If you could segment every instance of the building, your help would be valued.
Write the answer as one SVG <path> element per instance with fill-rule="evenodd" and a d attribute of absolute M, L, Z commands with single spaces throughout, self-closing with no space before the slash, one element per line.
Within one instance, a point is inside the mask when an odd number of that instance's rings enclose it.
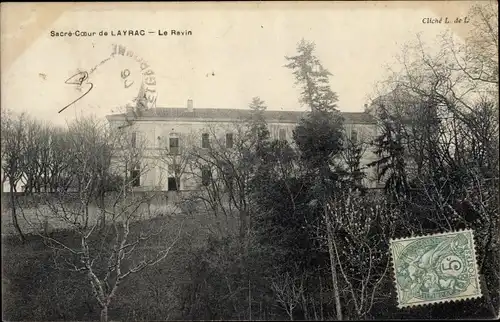
<path fill-rule="evenodd" d="M 183 163 L 182 154 L 186 147 L 205 149 L 211 144 L 219 144 L 227 148 L 231 148 L 241 130 L 241 126 L 250 116 L 251 110 L 235 109 L 218 109 L 206 108 L 194 109 L 192 100 L 188 100 L 186 107 L 178 108 L 156 108 L 145 110 L 139 113 L 133 113 L 130 109 L 127 113 L 110 115 L 106 117 L 112 129 L 126 128 L 133 148 L 142 147 L 141 161 L 137 164 L 119 169 L 135 179 L 134 184 L 138 190 L 194 190 L 204 179 L 202 168 L 197 181 L 192 178 L 180 178 L 175 173 L 183 172 L 178 169 Z M 305 112 L 295 111 L 281 111 L 265 110 L 264 114 L 272 138 L 291 141 L 293 129 Z M 375 120 L 371 115 L 365 112 L 343 112 L 346 133 L 353 139 L 367 143 L 373 139 L 377 130 Z M 363 154 L 362 167 L 374 160 L 375 156 L 369 147 Z M 367 182 L 368 186 L 374 186 L 374 173 L 371 169 L 367 169 Z M 172 156 L 170 164 L 166 164 L 164 156 Z"/>

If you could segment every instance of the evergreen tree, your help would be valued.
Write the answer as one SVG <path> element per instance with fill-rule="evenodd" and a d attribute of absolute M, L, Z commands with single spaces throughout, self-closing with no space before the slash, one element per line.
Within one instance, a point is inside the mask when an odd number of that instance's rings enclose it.
<path fill-rule="evenodd" d="M 347 179 L 346 181 L 348 186 L 353 188 L 353 190 L 358 191 L 364 194 L 367 190 L 365 186 L 363 186 L 362 181 L 366 176 L 365 172 L 361 168 L 361 161 L 363 154 L 363 145 L 353 140 L 347 140 L 346 145 L 344 152 L 346 164 L 346 168 L 345 175 Z"/>
<path fill-rule="evenodd" d="M 255 149 L 257 157 L 262 158 L 265 152 L 270 135 L 264 113 L 267 108 L 264 101 L 258 97 L 253 97 L 249 107 L 251 110 L 250 118 L 248 121 L 249 131 L 249 135 L 251 144 Z"/>
<path fill-rule="evenodd" d="M 301 86 L 302 90 L 300 98 L 300 102 L 310 108 L 312 112 L 317 111 L 338 112 L 336 104 L 338 100 L 337 94 L 331 90 L 328 77 L 333 75 L 327 69 L 323 67 L 321 63 L 314 53 L 315 45 L 313 42 L 308 42 L 303 39 L 299 42 L 297 49 L 298 55 L 285 57 L 289 63 L 284 66 L 292 70 L 295 77 L 296 84 Z"/>
<path fill-rule="evenodd" d="M 289 62 L 285 67 L 291 69 L 295 79 L 295 83 L 301 86 L 302 90 L 299 101 L 310 109 L 311 113 L 301 119 L 293 134 L 294 140 L 298 147 L 309 174 L 318 178 L 315 190 L 321 194 L 320 199 L 328 198 L 338 180 L 338 175 L 331 170 L 336 168 L 334 162 L 335 158 L 343 149 L 343 119 L 337 108 L 337 94 L 330 89 L 329 78 L 332 74 L 324 67 L 314 53 L 315 44 L 302 39 L 297 46 L 298 55 L 284 58 Z"/>
<path fill-rule="evenodd" d="M 381 133 L 374 139 L 375 153 L 379 159 L 367 165 L 371 167 L 373 166 L 377 167 L 377 175 L 379 181 L 384 181 L 384 189 L 386 193 L 394 203 L 400 200 L 408 192 L 408 183 L 406 175 L 405 148 L 404 148 L 402 131 L 398 119 L 389 114 L 385 106 L 381 105 L 379 115 L 382 126 Z"/>
<path fill-rule="evenodd" d="M 285 67 L 291 69 L 295 77 L 295 83 L 301 86 L 302 90 L 299 101 L 310 109 L 311 113 L 301 119 L 293 134 L 294 141 L 297 145 L 307 172 L 303 179 L 305 186 L 309 187 L 310 207 L 309 211 L 317 217 L 318 221 L 322 219 L 324 227 L 328 230 L 328 251 L 330 262 L 331 279 L 334 293 L 336 318 L 342 320 L 342 311 L 337 274 L 337 266 L 332 243 L 333 232 L 327 218 L 328 214 L 327 203 L 339 190 L 341 182 L 340 174 L 338 170 L 339 165 L 335 164 L 335 160 L 343 149 L 343 119 L 337 109 L 337 94 L 331 90 L 329 83 L 330 72 L 324 67 L 314 53 L 315 44 L 301 39 L 297 47 L 298 55 L 290 57 L 285 57 L 289 62 Z"/>

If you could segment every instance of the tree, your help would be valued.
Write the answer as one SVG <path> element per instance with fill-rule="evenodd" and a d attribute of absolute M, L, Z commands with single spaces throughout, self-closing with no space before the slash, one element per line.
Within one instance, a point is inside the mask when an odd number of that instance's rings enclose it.
<path fill-rule="evenodd" d="M 308 175 L 317 177 L 316 182 L 312 188 L 314 197 L 323 207 L 324 213 L 330 193 L 338 188 L 339 176 L 332 168 L 336 168 L 334 161 L 342 149 L 343 125 L 343 120 L 339 112 L 336 108 L 337 96 L 331 89 L 329 85 L 329 77 L 331 73 L 323 67 L 319 60 L 314 54 L 315 44 L 301 40 L 297 46 L 298 55 L 284 58 L 289 62 L 285 67 L 291 69 L 295 77 L 296 84 L 302 87 L 300 102 L 310 108 L 311 114 L 301 119 L 293 134 L 294 139 L 300 152 L 302 159 L 309 171 Z M 342 312 L 337 277 L 337 265 L 331 243 L 328 242 L 331 266 L 331 272 L 333 285 L 337 319 L 342 320 Z"/>
<path fill-rule="evenodd" d="M 247 125 L 249 133 L 247 134 L 250 139 L 250 145 L 255 151 L 257 158 L 261 157 L 265 152 L 270 135 L 266 120 L 263 113 L 267 108 L 264 101 L 259 98 L 261 97 L 253 97 L 249 107 L 251 110 L 250 118 Z"/>
<path fill-rule="evenodd" d="M 315 45 L 313 42 L 308 42 L 303 39 L 297 45 L 298 54 L 295 56 L 285 56 L 286 60 L 290 62 L 284 67 L 291 69 L 295 78 L 296 83 L 302 87 L 302 91 L 300 95 L 300 102 L 310 108 L 311 112 L 318 111 L 325 111 L 332 112 L 336 107 L 336 102 L 338 101 L 337 94 L 331 90 L 329 83 L 329 78 L 332 74 L 326 69 L 322 65 L 319 59 L 314 55 Z"/>
<path fill-rule="evenodd" d="M 108 310 L 123 282 L 132 275 L 137 274 L 149 266 L 153 266 L 165 259 L 178 239 L 181 232 L 168 231 L 169 223 L 159 220 L 151 221 L 143 206 L 150 200 L 151 196 L 134 192 L 133 188 L 136 177 L 148 171 L 148 167 L 140 167 L 139 173 L 133 176 L 123 175 L 122 183 L 115 193 L 106 195 L 106 203 L 96 203 L 97 213 L 91 205 L 97 194 L 102 192 L 103 185 L 108 184 L 113 172 L 123 167 L 127 170 L 142 153 L 143 145 L 131 146 L 127 131 L 103 133 L 104 129 L 92 120 L 78 120 L 70 126 L 68 139 L 71 144 L 70 151 L 73 157 L 72 167 L 77 180 L 76 192 L 62 190 L 55 193 L 51 198 L 47 198 L 41 205 L 49 209 L 52 221 L 69 230 L 66 234 L 36 232 L 54 252 L 54 261 L 58 269 L 67 269 L 81 273 L 82 278 L 86 279 L 101 310 L 101 321 L 108 321 Z M 118 164 L 112 170 L 109 152 L 110 146 Z M 106 225 L 101 224 L 103 216 L 107 218 Z M 41 212 L 41 207 L 37 207 L 39 216 L 45 216 Z M 168 235 L 176 236 L 169 240 Z M 29 223 L 35 227 L 34 222 Z"/>
<path fill-rule="evenodd" d="M 204 129 L 188 135 L 189 139 L 184 144 L 192 147 L 184 150 L 181 159 L 187 160 L 185 170 L 188 180 L 196 183 L 192 187 L 199 192 L 193 192 L 189 198 L 203 202 L 206 211 L 216 217 L 225 218 L 226 223 L 236 214 L 240 240 L 243 241 L 248 235 L 251 229 L 251 220 L 252 212 L 248 190 L 250 180 L 260 172 L 262 163 L 269 148 L 269 132 L 264 114 L 266 109 L 265 102 L 258 97 L 254 97 L 249 105 L 251 111 L 250 115 L 232 123 L 223 123 L 207 125 Z M 202 135 L 206 136 L 206 147 L 200 146 L 196 139 Z"/>
<path fill-rule="evenodd" d="M 361 160 L 367 149 L 369 144 L 368 142 L 365 142 L 363 138 L 359 138 L 357 132 L 353 129 L 349 138 L 347 134 L 345 136 L 345 146 L 341 154 L 343 162 L 345 163 L 346 171 L 345 169 L 347 180 L 347 185 L 353 187 L 353 191 L 358 191 L 364 193 L 366 192 L 366 187 L 363 186 L 363 182 L 362 180 L 367 176 L 361 167 Z"/>
<path fill-rule="evenodd" d="M 496 28 L 498 12 L 489 2 L 473 5 L 469 16 L 473 22 L 470 36 L 463 43 L 459 43 L 449 34 L 443 34 L 438 52 L 432 53 L 420 38 L 413 44 L 406 47 L 401 58 L 402 70 L 395 72 L 386 82 L 392 91 L 377 105 L 381 107 L 383 131 L 375 143 L 380 159 L 372 164 L 380 166 L 381 173 L 392 179 L 386 183 L 387 188 L 398 182 L 401 188 L 397 194 L 401 197 L 395 207 L 400 215 L 394 223 L 399 231 L 426 233 L 430 231 L 472 228 L 479 237 L 477 249 L 481 270 L 485 280 L 485 307 L 497 316 L 499 295 L 496 290 L 500 282 L 498 271 L 500 260 L 498 248 L 494 244 L 498 242 L 498 176 L 498 33 Z"/>
<path fill-rule="evenodd" d="M 57 127 L 47 127 L 46 134 L 47 139 L 45 141 L 48 147 L 44 149 L 45 156 L 40 159 L 44 161 L 42 166 L 45 172 L 44 179 L 44 184 L 45 188 L 44 191 L 49 192 L 55 192 L 59 190 L 67 190 L 71 183 L 71 155 L 63 152 L 70 148 L 70 143 L 68 139 L 68 133 L 66 129 Z"/>
<path fill-rule="evenodd" d="M 194 155 L 191 147 L 196 144 L 198 132 L 190 132 L 188 133 L 182 133 L 169 137 L 159 138 L 160 149 L 159 156 L 160 165 L 164 171 L 168 171 L 170 177 L 172 173 L 175 180 L 175 187 L 169 187 L 172 182 L 168 182 L 168 189 L 177 191 L 179 194 L 184 182 L 189 185 L 188 187 L 184 186 L 183 189 L 190 189 L 188 180 L 191 175 L 190 171 L 193 161 Z"/>
<path fill-rule="evenodd" d="M 405 147 L 403 143 L 404 135 L 402 128 L 401 120 L 390 115 L 386 107 L 383 105 L 378 108 L 379 111 L 380 133 L 375 139 L 373 143 L 378 160 L 368 164 L 368 166 L 377 166 L 377 180 L 384 180 L 386 194 L 394 202 L 400 202 L 401 198 L 404 198 L 408 190 L 408 182 L 406 175 Z"/>
<path fill-rule="evenodd" d="M 348 299 L 345 306 L 350 306 L 347 314 L 356 319 L 365 319 L 376 302 L 376 298 L 386 278 L 390 263 L 390 259 L 385 255 L 391 238 L 394 233 L 394 226 L 390 224 L 395 220 L 397 213 L 386 208 L 383 200 L 373 195 L 364 196 L 356 195 L 351 191 L 347 191 L 344 198 L 330 199 L 328 203 L 328 211 L 325 215 L 325 219 L 328 223 L 326 233 L 333 247 L 341 278 L 344 285 L 343 292 L 344 298 Z"/>
<path fill-rule="evenodd" d="M 304 278 L 297 278 L 291 277 L 289 272 L 287 272 L 283 275 L 279 275 L 274 277 L 271 283 L 274 291 L 276 295 L 278 303 L 284 308 L 291 321 L 295 320 L 294 319 L 294 309 L 300 302 L 304 292 Z"/>
<path fill-rule="evenodd" d="M 228 223 L 234 219 L 235 214 L 237 218 L 238 236 L 242 241 L 248 233 L 250 221 L 250 211 L 247 192 L 247 185 L 253 171 L 254 159 L 251 149 L 251 142 L 247 130 L 245 119 L 241 123 L 225 124 L 216 124 L 209 126 L 202 131 L 208 136 L 209 146 L 204 148 L 195 143 L 190 151 L 191 161 L 189 172 L 193 181 L 197 182 L 196 189 L 200 191 L 195 193 L 190 197 L 204 202 L 206 211 L 216 217 L 223 218 Z M 225 133 L 233 133 L 232 146 L 226 144 Z"/>
<path fill-rule="evenodd" d="M 128 141 L 128 133 L 124 129 L 122 133 L 109 130 L 103 122 L 93 117 L 78 119 L 69 126 L 66 140 L 67 142 L 66 147 L 77 157 L 69 160 L 70 183 L 76 191 L 82 191 L 87 190 L 90 195 L 86 198 L 89 203 L 97 203 L 100 212 L 99 217 L 101 221 L 100 228 L 104 230 L 106 223 L 106 212 L 104 211 L 106 204 L 107 194 L 123 190 L 126 191 L 130 190 L 127 184 L 124 184 L 123 180 L 132 180 L 126 170 L 122 172 L 116 172 L 117 169 L 112 167 L 124 165 L 126 169 L 131 158 L 130 153 L 135 153 L 130 141 Z M 88 166 L 90 171 L 82 173 L 82 169 L 86 169 Z M 87 186 L 88 181 L 92 180 L 91 186 Z M 143 142 L 138 140 L 140 145 Z M 124 151 L 131 152 L 125 154 Z"/>
<path fill-rule="evenodd" d="M 24 150 L 26 143 L 26 129 L 25 125 L 27 121 L 27 117 L 23 114 L 13 117 L 2 110 L 1 135 L 2 149 L 2 173 L 3 171 L 2 185 L 7 180 L 9 184 L 9 195 L 12 221 L 13 225 L 19 236 L 22 243 L 26 240 L 18 222 L 17 209 L 17 185 L 20 183 L 23 176 L 23 164 L 25 159 Z"/>
<path fill-rule="evenodd" d="M 452 68 L 466 76 L 470 81 L 474 82 L 489 83 L 498 86 L 498 76 L 499 72 L 498 65 L 498 4 L 494 5 L 493 1 L 487 1 L 470 6 L 468 18 L 470 19 L 472 27 L 470 33 L 463 44 L 457 45 L 453 38 L 448 34 L 443 34 L 443 42 L 446 47 L 451 53 L 455 64 Z"/>
<path fill-rule="evenodd" d="M 46 138 L 42 133 L 44 130 L 41 123 L 35 120 L 29 120 L 26 125 L 25 136 L 25 143 L 23 150 L 24 155 L 23 164 L 23 174 L 25 182 L 26 182 L 24 191 L 29 194 L 35 192 L 40 192 L 42 181 L 42 172 L 43 170 L 40 166 L 42 154 L 41 150 L 49 145 L 41 141 Z"/>

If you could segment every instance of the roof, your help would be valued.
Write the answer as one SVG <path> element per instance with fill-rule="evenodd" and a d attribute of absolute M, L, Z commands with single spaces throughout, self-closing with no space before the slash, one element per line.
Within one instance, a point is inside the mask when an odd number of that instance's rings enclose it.
<path fill-rule="evenodd" d="M 389 106 L 398 103 L 413 103 L 421 101 L 408 89 L 399 84 L 394 87 L 395 88 L 373 99 L 369 107 L 367 107 L 371 110 L 377 109 L 381 105 Z"/>
<path fill-rule="evenodd" d="M 190 112 L 184 107 L 182 108 L 155 108 L 142 111 L 140 115 L 137 119 L 140 120 L 192 120 L 204 120 L 211 119 L 224 121 L 227 120 L 233 120 L 244 119 L 250 117 L 251 109 L 228 109 L 206 108 L 195 108 Z M 265 110 L 264 116 L 268 122 L 274 121 L 277 122 L 283 122 L 296 123 L 299 119 L 308 113 L 304 111 L 289 111 Z M 344 118 L 346 123 L 367 124 L 375 124 L 375 118 L 366 112 L 341 112 Z M 107 120 L 124 118 L 126 114 L 114 114 L 107 116 Z"/>

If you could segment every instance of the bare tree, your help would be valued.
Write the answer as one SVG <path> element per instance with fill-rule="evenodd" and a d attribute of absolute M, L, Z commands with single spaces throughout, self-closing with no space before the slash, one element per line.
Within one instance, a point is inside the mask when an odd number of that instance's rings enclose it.
<path fill-rule="evenodd" d="M 475 4 L 470 8 L 468 18 L 470 19 L 472 28 L 468 36 L 463 44 L 457 44 L 449 33 L 443 36 L 443 43 L 452 55 L 454 64 L 452 67 L 466 76 L 470 81 L 474 82 L 489 83 L 498 85 L 498 76 L 499 72 L 498 65 L 498 6 L 491 1 L 483 1 L 485 2 Z"/>
<path fill-rule="evenodd" d="M 23 114 L 16 116 L 8 114 L 2 110 L 1 134 L 2 150 L 2 173 L 3 171 L 2 186 L 7 180 L 9 185 L 9 204 L 11 211 L 12 221 L 13 225 L 19 236 L 22 243 L 26 239 L 18 223 L 17 206 L 17 185 L 21 182 L 23 176 L 24 162 L 25 158 L 24 151 L 26 143 L 26 128 L 27 116 Z"/>
<path fill-rule="evenodd" d="M 444 230 L 471 227 L 478 236 L 478 252 L 481 264 L 481 271 L 485 278 L 485 292 L 493 294 L 491 298 L 497 297 L 498 282 L 499 252 L 495 244 L 499 241 L 498 230 L 498 127 L 498 10 L 492 3 L 484 2 L 473 6 L 469 15 L 472 27 L 470 36 L 461 43 L 450 34 L 443 34 L 438 50 L 434 52 L 419 37 L 414 44 L 407 46 L 400 60 L 403 68 L 393 74 L 386 83 L 392 91 L 375 104 L 386 109 L 385 137 L 379 137 L 386 140 L 385 153 L 379 161 L 398 157 L 401 161 L 398 176 L 407 182 L 407 188 L 399 208 L 403 219 L 396 222 L 399 227 L 407 226 L 409 231 L 416 232 L 439 228 Z M 397 139 L 389 136 L 389 129 L 397 128 Z M 491 304 L 492 314 L 497 315 L 498 309 L 493 301 L 488 300 Z"/>
<path fill-rule="evenodd" d="M 478 101 L 491 101 L 498 107 L 498 10 L 492 3 L 484 2 L 471 7 L 470 15 L 472 28 L 469 36 L 464 41 L 460 42 L 448 33 L 442 34 L 442 39 L 437 51 L 433 51 L 420 37 L 413 43 L 406 46 L 399 60 L 403 68 L 394 72 L 393 76 L 385 83 L 394 89 L 399 88 L 401 92 L 419 102 L 423 101 L 432 102 L 437 114 L 441 117 L 449 117 L 450 113 L 455 117 L 463 120 L 467 113 L 474 112 Z"/>
<path fill-rule="evenodd" d="M 277 301 L 286 312 L 290 320 L 293 321 L 294 320 L 293 316 L 294 310 L 300 303 L 302 299 L 304 292 L 304 280 L 303 276 L 298 278 L 294 277 L 287 271 L 285 274 L 273 277 L 271 282 L 271 286 L 274 292 Z"/>
<path fill-rule="evenodd" d="M 394 226 L 390 224 L 396 218 L 395 214 L 382 206 L 380 200 L 362 201 L 361 197 L 353 191 L 349 191 L 336 196 L 328 201 L 324 218 L 326 225 L 326 237 L 330 246 L 330 253 L 335 257 L 341 282 L 346 287 L 342 290 L 344 301 L 343 306 L 348 316 L 357 319 L 362 319 L 370 312 L 373 306 L 379 299 L 375 298 L 387 275 L 390 261 L 385 254 L 388 243 L 394 232 Z"/>
<path fill-rule="evenodd" d="M 174 177 L 174 182 L 167 182 L 169 191 L 175 191 L 179 194 L 181 193 L 181 189 L 189 190 L 194 183 L 191 168 L 193 164 L 193 148 L 197 143 L 198 133 L 195 131 L 191 131 L 186 133 L 180 133 L 166 137 L 158 137 L 159 143 L 158 162 L 163 173 L 167 173 L 170 178 Z M 172 187 L 169 185 L 175 185 Z"/>
<path fill-rule="evenodd" d="M 54 260 L 57 268 L 81 272 L 83 277 L 87 279 L 101 310 L 101 321 L 108 321 L 108 310 L 120 287 L 124 280 L 150 266 L 154 266 L 165 259 L 181 234 L 180 227 L 177 233 L 165 220 L 154 222 L 143 219 L 148 219 L 142 206 L 148 202 L 151 196 L 135 193 L 133 187 L 138 177 L 147 172 L 149 167 L 139 167 L 139 172 L 132 175 L 123 175 L 123 180 L 117 191 L 106 195 L 107 203 L 97 203 L 98 214 L 91 206 L 97 190 L 112 176 L 108 173 L 121 169 L 127 169 L 142 156 L 144 146 L 130 146 L 130 139 L 126 131 L 113 132 L 110 137 L 101 133 L 100 138 L 112 139 L 113 155 L 117 156 L 115 167 L 111 168 L 105 142 L 92 133 L 88 133 L 89 129 L 98 130 L 98 127 L 88 127 L 93 122 L 86 120 L 71 125 L 69 138 L 71 145 L 70 153 L 73 157 L 72 167 L 78 168 L 77 192 L 61 191 L 56 192 L 53 198 L 47 199 L 43 206 L 49 209 L 52 222 L 60 224 L 71 232 L 68 237 L 63 234 L 54 234 L 48 235 L 37 232 L 54 252 Z M 102 215 L 107 217 L 106 226 L 102 226 Z M 36 226 L 35 222 L 30 222 L 31 226 Z M 43 216 L 39 210 L 38 214 Z"/>
<path fill-rule="evenodd" d="M 197 182 L 196 192 L 190 197 L 202 201 L 207 211 L 217 217 L 223 217 L 229 225 L 235 218 L 238 223 L 240 238 L 244 238 L 248 233 L 250 218 L 249 198 L 247 192 L 248 181 L 251 177 L 253 162 L 249 139 L 247 135 L 246 122 L 229 124 L 215 124 L 207 127 L 204 132 L 209 143 L 204 147 L 195 143 L 190 151 L 190 165 L 187 171 L 192 181 Z M 232 144 L 228 146 L 226 140 L 226 133 L 232 133 Z"/>

